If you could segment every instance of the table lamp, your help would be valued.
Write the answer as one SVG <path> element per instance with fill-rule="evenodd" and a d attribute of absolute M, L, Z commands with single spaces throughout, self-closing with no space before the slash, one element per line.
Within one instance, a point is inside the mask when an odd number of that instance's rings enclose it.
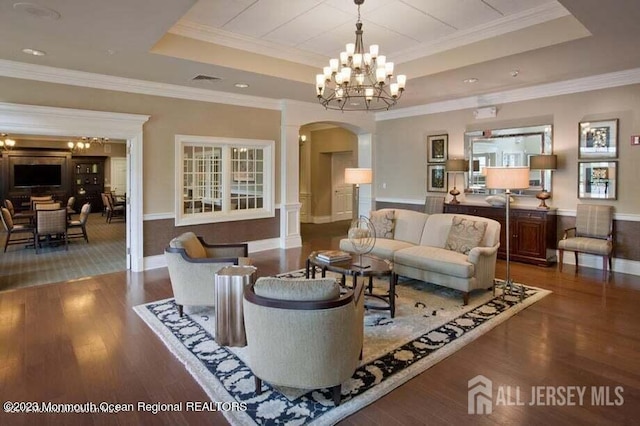
<path fill-rule="evenodd" d="M 460 192 L 456 187 L 456 182 L 457 174 L 462 172 L 468 171 L 469 165 L 468 161 L 463 159 L 452 159 L 446 161 L 445 165 L 445 169 L 447 173 L 454 173 L 454 184 L 453 189 L 448 192 L 453 197 L 449 204 L 460 204 L 460 201 L 456 199 Z"/>
<path fill-rule="evenodd" d="M 347 184 L 355 184 L 355 202 L 356 204 L 354 210 L 355 218 L 359 218 L 359 190 L 360 184 L 368 184 L 372 183 L 372 168 L 345 168 L 344 182 Z"/>
<path fill-rule="evenodd" d="M 506 222 L 505 237 L 506 243 L 506 278 L 504 284 L 504 291 L 513 294 L 514 285 L 510 275 L 510 241 L 511 237 L 510 226 L 510 206 L 511 190 L 516 189 L 525 189 L 529 187 L 529 173 L 530 169 L 527 167 L 486 167 L 486 189 L 501 189 L 505 190 Z M 521 301 L 524 297 L 524 287 L 520 285 L 518 291 Z"/>
<path fill-rule="evenodd" d="M 557 170 L 557 155 L 536 155 L 530 157 L 530 161 L 529 165 L 531 170 Z M 543 187 L 542 191 L 535 195 L 541 201 L 538 208 L 543 209 L 549 209 L 545 201 L 550 198 L 551 194 Z"/>

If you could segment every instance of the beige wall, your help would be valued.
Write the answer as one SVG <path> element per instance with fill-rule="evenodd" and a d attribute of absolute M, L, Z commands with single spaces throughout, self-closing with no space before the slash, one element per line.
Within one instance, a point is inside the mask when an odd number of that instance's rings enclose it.
<path fill-rule="evenodd" d="M 280 201 L 279 184 L 280 111 L 217 104 L 95 89 L 0 77 L 0 102 L 5 102 L 126 113 L 143 114 L 152 116 L 144 126 L 144 146 L 143 150 L 144 166 L 143 176 L 144 194 L 144 214 L 174 212 L 174 135 L 179 134 L 276 140 L 276 203 Z"/>
<path fill-rule="evenodd" d="M 339 152 L 352 152 L 354 156 L 354 166 L 357 153 L 357 136 L 353 133 L 345 129 L 336 127 L 331 129 L 319 130 L 310 132 L 311 159 L 310 163 L 311 169 L 310 177 L 312 198 L 311 207 L 311 213 L 313 217 L 330 216 L 332 212 L 332 195 L 331 154 Z"/>
<path fill-rule="evenodd" d="M 497 119 L 474 120 L 472 109 L 378 122 L 374 144 L 375 156 L 375 197 L 422 201 L 426 193 L 426 135 L 449 133 L 449 158 L 462 158 L 464 154 L 464 132 L 470 130 L 509 127 L 516 125 L 541 124 L 553 123 L 554 141 L 554 153 L 559 154 L 559 169 L 553 174 L 553 198 L 549 204 L 562 209 L 574 210 L 577 203 L 590 201 L 577 199 L 578 123 L 582 121 L 619 118 L 618 156 L 619 177 L 618 200 L 606 202 L 614 205 L 617 213 L 640 214 L 640 199 L 637 195 L 640 178 L 640 147 L 630 145 L 631 134 L 640 134 L 640 85 L 629 86 L 499 105 Z M 474 196 L 480 201 L 484 197 Z M 534 198 L 529 203 L 538 202 Z"/>

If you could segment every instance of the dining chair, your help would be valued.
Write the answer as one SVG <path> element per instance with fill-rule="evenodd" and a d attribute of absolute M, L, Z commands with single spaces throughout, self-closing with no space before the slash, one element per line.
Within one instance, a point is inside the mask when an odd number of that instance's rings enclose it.
<path fill-rule="evenodd" d="M 35 203 L 52 202 L 53 202 L 53 196 L 51 195 L 47 195 L 45 196 L 31 196 L 30 198 L 30 202 L 31 210 L 35 210 Z"/>
<path fill-rule="evenodd" d="M 19 212 L 16 212 L 13 204 L 11 200 L 5 198 L 4 202 L 5 206 L 9 211 L 14 222 L 15 223 L 19 222 L 17 221 L 22 221 L 31 222 L 32 216 L 28 214 Z"/>
<path fill-rule="evenodd" d="M 64 238 L 65 249 L 68 250 L 67 219 L 67 213 L 66 208 L 60 208 L 56 210 L 37 210 L 36 213 L 35 244 L 36 254 L 39 254 L 38 250 L 41 244 L 45 243 L 49 244 L 54 243 L 61 243 Z M 40 237 L 46 237 L 43 239 Z"/>
<path fill-rule="evenodd" d="M 62 203 L 50 201 L 52 202 L 38 202 L 34 203 L 34 210 L 38 211 L 39 210 L 56 210 L 62 208 L 61 204 Z"/>
<path fill-rule="evenodd" d="M 33 226 L 26 224 L 15 224 L 8 209 L 4 207 L 1 207 L 1 219 L 4 227 L 7 232 L 4 248 L 4 252 L 6 252 L 9 245 L 29 243 L 34 237 L 34 230 Z M 16 239 L 12 239 L 12 235 L 22 235 L 23 237 Z M 25 239 L 24 234 L 30 234 Z"/>
<path fill-rule="evenodd" d="M 106 215 L 107 213 L 106 222 L 111 223 L 112 218 L 115 216 L 120 216 L 124 221 L 125 217 L 125 206 L 123 205 L 114 206 L 111 199 L 110 195 L 106 193 L 101 193 L 103 203 L 106 208 Z"/>
<path fill-rule="evenodd" d="M 79 218 L 76 220 L 72 220 L 68 222 L 68 238 L 78 238 L 83 237 L 87 243 L 89 243 L 86 228 L 86 224 L 88 220 L 89 214 L 91 210 L 91 204 L 88 202 L 82 206 Z M 71 232 L 72 229 L 76 229 L 80 228 L 81 232 Z"/>

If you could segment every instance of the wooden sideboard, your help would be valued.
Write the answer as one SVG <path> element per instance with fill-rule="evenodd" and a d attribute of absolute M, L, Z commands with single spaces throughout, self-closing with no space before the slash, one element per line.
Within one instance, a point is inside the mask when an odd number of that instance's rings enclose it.
<path fill-rule="evenodd" d="M 511 230 L 510 253 L 510 260 L 545 266 L 549 266 L 556 262 L 557 227 L 555 210 L 544 210 L 533 207 L 526 208 L 510 206 L 510 226 Z M 500 247 L 498 251 L 498 258 L 506 259 L 506 234 L 505 207 L 498 207 L 468 204 L 445 204 L 444 213 L 455 213 L 479 216 L 497 220 L 501 225 Z"/>

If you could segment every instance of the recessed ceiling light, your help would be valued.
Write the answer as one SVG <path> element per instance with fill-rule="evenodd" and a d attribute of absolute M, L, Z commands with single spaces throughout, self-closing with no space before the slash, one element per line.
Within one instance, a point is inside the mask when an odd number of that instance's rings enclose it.
<path fill-rule="evenodd" d="M 468 83 L 469 84 L 478 82 L 480 80 L 477 78 L 468 78 L 463 80 L 464 83 Z"/>
<path fill-rule="evenodd" d="M 510 72 L 510 75 L 515 78 L 516 77 L 518 76 L 520 71 L 516 69 Z"/>
<path fill-rule="evenodd" d="M 238 83 L 234 84 L 235 87 L 240 88 L 248 88 L 249 86 L 249 84 L 243 83 Z"/>
<path fill-rule="evenodd" d="M 357 106 L 361 104 L 358 102 L 351 102 L 350 105 L 353 106 Z"/>
<path fill-rule="evenodd" d="M 25 48 L 21 50 L 23 53 L 35 56 L 44 56 L 47 54 L 44 51 L 30 48 Z"/>
<path fill-rule="evenodd" d="M 55 10 L 37 4 L 26 2 L 19 2 L 13 4 L 13 9 L 20 12 L 27 14 L 40 19 L 57 20 L 61 17 L 60 13 Z"/>

